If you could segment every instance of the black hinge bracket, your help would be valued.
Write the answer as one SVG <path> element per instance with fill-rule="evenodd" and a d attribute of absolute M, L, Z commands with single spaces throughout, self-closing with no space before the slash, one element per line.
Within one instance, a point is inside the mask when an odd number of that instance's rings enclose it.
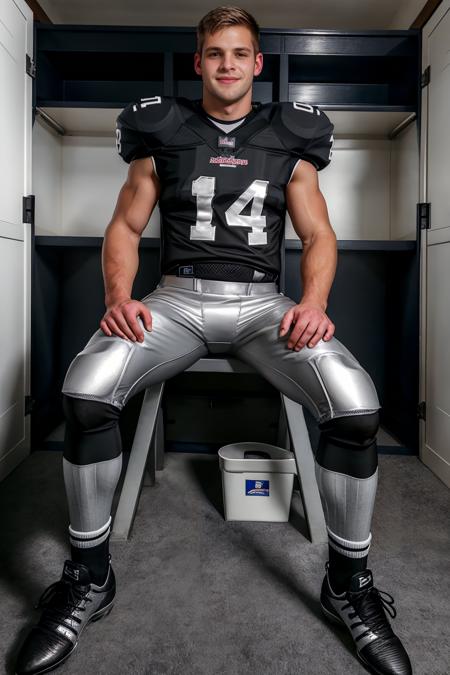
<path fill-rule="evenodd" d="M 35 221 L 35 195 L 29 195 L 23 197 L 23 222 L 32 224 L 34 227 Z"/>
<path fill-rule="evenodd" d="M 431 225 L 430 219 L 431 203 L 417 203 L 417 221 L 418 225 L 421 230 L 426 229 L 430 229 Z"/>
<path fill-rule="evenodd" d="M 25 395 L 25 416 L 29 415 L 32 411 L 34 407 L 35 401 L 31 396 L 27 395 L 26 397 Z"/>
<path fill-rule="evenodd" d="M 423 401 L 418 404 L 417 409 L 417 415 L 419 419 L 426 420 L 426 403 L 427 402 Z"/>
<path fill-rule="evenodd" d="M 428 66 L 424 71 L 422 74 L 421 79 L 421 88 L 423 88 L 429 84 L 430 80 L 430 66 Z"/>
<path fill-rule="evenodd" d="M 28 54 L 26 54 L 26 73 L 31 77 L 34 79 L 36 76 L 36 66 L 34 62 Z"/>

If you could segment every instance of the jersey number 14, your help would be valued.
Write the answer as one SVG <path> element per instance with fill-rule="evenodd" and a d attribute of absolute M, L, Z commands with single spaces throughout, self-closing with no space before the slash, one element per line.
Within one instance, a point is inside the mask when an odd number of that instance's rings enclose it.
<path fill-rule="evenodd" d="M 231 205 L 225 212 L 226 221 L 228 226 L 235 226 L 251 228 L 251 232 L 248 233 L 248 245 L 267 245 L 267 234 L 264 230 L 266 226 L 266 216 L 261 215 L 268 187 L 268 181 L 262 180 L 254 180 L 247 188 Z M 203 240 L 214 241 L 216 226 L 212 225 L 213 210 L 212 203 L 215 193 L 215 177 L 202 176 L 192 181 L 192 193 L 196 200 L 197 207 L 196 212 L 196 226 L 191 226 L 190 235 L 190 240 Z M 251 215 L 243 215 L 241 211 L 252 201 Z"/>

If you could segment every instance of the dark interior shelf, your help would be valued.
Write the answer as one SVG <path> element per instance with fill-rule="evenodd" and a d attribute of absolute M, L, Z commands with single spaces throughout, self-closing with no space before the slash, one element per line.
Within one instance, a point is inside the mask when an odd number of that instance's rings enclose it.
<path fill-rule="evenodd" d="M 35 60 L 37 71 L 35 102 L 37 106 L 119 107 L 148 93 L 198 98 L 201 94 L 201 81 L 194 73 L 193 56 L 196 46 L 195 28 L 168 28 L 50 25 L 36 23 Z M 351 31 L 277 30 L 263 29 L 261 33 L 261 48 L 264 54 L 264 70 L 255 81 L 255 101 L 300 100 L 317 105 L 383 108 L 400 107 L 406 110 L 417 111 L 420 91 L 420 31 Z"/>
<path fill-rule="evenodd" d="M 391 241 L 387 240 L 373 241 L 375 240 L 337 240 L 338 250 L 385 251 L 416 251 L 416 240 L 411 240 Z M 49 236 L 39 235 L 34 238 L 35 246 L 50 247 L 100 247 L 103 241 L 103 237 L 73 236 Z M 160 243 L 160 238 L 144 237 L 140 241 L 140 248 L 158 248 Z M 286 250 L 294 250 L 301 249 L 302 245 L 300 240 L 291 240 L 289 239 L 284 241 Z"/>

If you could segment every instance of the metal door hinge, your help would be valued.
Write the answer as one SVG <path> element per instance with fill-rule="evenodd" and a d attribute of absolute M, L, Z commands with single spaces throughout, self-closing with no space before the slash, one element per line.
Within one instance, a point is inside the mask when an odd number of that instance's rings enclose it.
<path fill-rule="evenodd" d="M 426 420 L 426 403 L 427 402 L 423 401 L 418 404 L 417 409 L 417 415 L 419 419 Z"/>
<path fill-rule="evenodd" d="M 424 229 L 430 229 L 431 225 L 430 219 L 431 203 L 417 203 L 417 221 L 419 226 L 421 230 Z"/>
<path fill-rule="evenodd" d="M 27 395 L 26 397 L 25 395 L 25 416 L 29 415 L 32 411 L 34 407 L 35 401 L 31 396 Z"/>
<path fill-rule="evenodd" d="M 36 76 L 36 66 L 34 62 L 28 54 L 26 54 L 26 73 L 31 76 L 29 77 L 35 78 Z"/>
<path fill-rule="evenodd" d="M 23 222 L 32 224 L 34 227 L 35 221 L 35 195 L 29 195 L 23 197 Z"/>
<path fill-rule="evenodd" d="M 424 71 L 422 74 L 421 79 L 421 88 L 423 88 L 429 84 L 430 80 L 430 66 L 428 66 Z"/>

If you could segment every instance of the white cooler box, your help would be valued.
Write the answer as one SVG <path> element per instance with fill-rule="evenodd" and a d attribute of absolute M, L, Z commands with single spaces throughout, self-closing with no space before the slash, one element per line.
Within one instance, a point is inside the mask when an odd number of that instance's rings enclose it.
<path fill-rule="evenodd" d="M 288 521 L 293 488 L 293 480 L 296 468 L 293 452 L 272 445 L 261 443 L 247 442 L 227 445 L 219 449 L 219 461 L 222 477 L 225 517 L 226 521 L 259 521 L 282 522 Z"/>

